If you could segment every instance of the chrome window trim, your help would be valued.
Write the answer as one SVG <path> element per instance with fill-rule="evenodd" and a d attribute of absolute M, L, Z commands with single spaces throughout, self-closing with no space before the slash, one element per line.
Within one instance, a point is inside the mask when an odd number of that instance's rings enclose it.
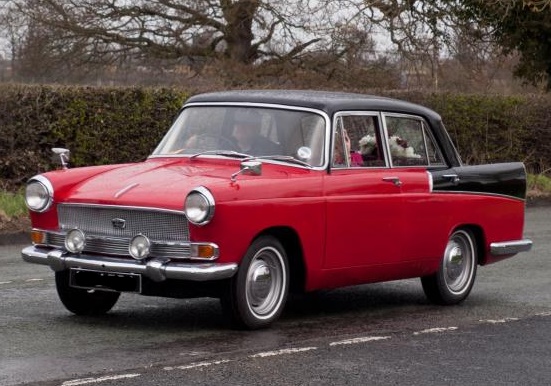
<path fill-rule="evenodd" d="M 332 125 L 335 129 L 331 131 L 330 137 L 331 141 L 330 148 L 330 164 L 332 170 L 346 170 L 351 169 L 355 170 L 364 169 L 386 169 L 391 168 L 386 150 L 386 135 L 383 129 L 381 113 L 377 111 L 367 110 L 365 111 L 357 110 L 351 111 L 339 111 L 334 114 Z M 379 126 L 375 128 L 379 133 L 384 142 L 383 145 L 383 157 L 385 162 L 385 166 L 361 166 L 351 167 L 348 161 L 348 166 L 336 167 L 332 166 L 332 162 L 334 150 L 334 136 L 336 135 L 338 119 L 344 116 L 370 116 L 374 117 L 378 120 Z"/>
<path fill-rule="evenodd" d="M 298 111 L 314 113 L 321 116 L 325 122 L 324 161 L 321 166 L 316 166 L 306 167 L 301 165 L 266 159 L 262 159 L 262 162 L 271 163 L 281 165 L 296 167 L 309 170 L 326 170 L 330 162 L 329 157 L 330 151 L 329 142 L 331 142 L 329 137 L 331 134 L 331 120 L 327 114 L 322 110 L 304 107 L 295 106 L 283 104 L 257 103 L 253 102 L 194 102 L 184 104 L 178 115 L 179 116 L 183 110 L 189 107 L 229 106 L 230 107 L 254 107 L 272 109 Z M 192 155 L 179 154 L 170 155 L 156 155 L 150 154 L 147 159 L 164 158 L 188 158 Z M 205 158 L 224 159 L 228 159 L 227 157 L 212 155 L 204 155 Z M 168 130 L 165 134 L 168 134 Z"/>
<path fill-rule="evenodd" d="M 445 166 L 445 162 L 442 164 L 430 164 L 428 156 L 426 157 L 427 161 L 427 165 L 410 165 L 396 166 L 392 163 L 392 159 L 390 151 L 390 145 L 388 139 L 388 130 L 386 122 L 386 117 L 394 117 L 399 118 L 412 119 L 417 120 L 421 122 L 422 133 L 425 140 L 425 127 L 426 127 L 434 143 L 437 147 L 439 151 L 441 156 L 444 154 L 436 141 L 434 141 L 434 137 L 430 129 L 431 126 L 429 125 L 424 117 L 418 115 L 410 114 L 387 112 L 381 112 L 382 120 L 384 128 L 385 142 L 385 149 L 388 153 L 391 168 L 427 168 L 432 167 Z M 427 153 L 427 148 L 425 142 L 425 153 Z"/>

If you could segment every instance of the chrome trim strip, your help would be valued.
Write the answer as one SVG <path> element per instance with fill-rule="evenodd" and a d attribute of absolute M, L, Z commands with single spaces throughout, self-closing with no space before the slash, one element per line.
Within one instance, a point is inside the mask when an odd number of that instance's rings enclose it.
<path fill-rule="evenodd" d="M 504 255 L 508 255 L 515 254 L 528 251 L 531 249 L 533 244 L 531 240 L 528 239 L 518 240 L 490 243 L 490 253 L 497 256 Z"/>
<path fill-rule="evenodd" d="M 114 196 L 115 198 L 119 198 L 124 194 L 135 187 L 136 187 L 140 184 L 138 183 L 133 183 L 129 185 L 116 192 Z"/>
<path fill-rule="evenodd" d="M 518 201 L 524 202 L 527 200 L 518 197 L 504 194 L 493 193 L 487 192 L 483 192 L 464 190 L 466 191 L 456 190 L 444 190 L 434 189 L 432 193 L 433 194 L 452 194 L 471 195 L 490 196 L 494 197 L 498 197 L 512 199 Z"/>
<path fill-rule="evenodd" d="M 66 202 L 58 204 L 66 206 L 87 207 L 96 207 L 114 209 L 118 208 L 123 209 L 135 210 L 148 211 L 154 211 L 171 213 L 180 214 L 185 216 L 184 210 L 180 210 L 161 208 L 154 207 L 136 206 L 115 205 L 107 204 L 82 203 Z"/>
<path fill-rule="evenodd" d="M 117 273 L 131 273 L 144 275 L 154 281 L 159 282 L 168 279 L 199 281 L 220 280 L 230 278 L 237 272 L 238 267 L 237 263 L 179 263 L 156 258 L 146 262 L 101 256 L 81 255 L 72 255 L 59 250 L 51 250 L 34 246 L 30 246 L 23 249 L 21 253 L 24 261 L 37 264 L 48 265 L 53 271 L 60 271 L 72 268 L 78 268 Z"/>
<path fill-rule="evenodd" d="M 156 240 L 151 240 L 151 246 L 154 253 L 162 255 L 157 257 L 167 258 L 178 260 L 214 261 L 219 257 L 219 248 L 217 244 L 209 242 L 183 242 Z M 130 256 L 128 249 L 131 239 L 104 236 L 86 235 L 86 244 L 96 245 L 92 252 L 115 256 Z M 32 230 L 36 232 L 42 232 L 45 236 L 45 243 L 35 244 L 36 247 L 64 248 L 65 237 L 68 232 L 61 232 L 47 231 L 36 228 Z M 192 254 L 199 246 L 211 246 L 214 251 L 214 255 L 210 258 L 202 258 Z M 101 249 L 97 247 L 100 245 Z"/>

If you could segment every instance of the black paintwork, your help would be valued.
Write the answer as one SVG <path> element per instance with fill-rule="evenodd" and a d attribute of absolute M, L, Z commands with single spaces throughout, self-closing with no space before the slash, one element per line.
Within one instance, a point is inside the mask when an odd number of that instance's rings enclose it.
<path fill-rule="evenodd" d="M 526 172 L 523 164 L 519 162 L 513 163 L 505 163 L 456 167 L 448 169 L 436 170 L 430 170 L 433 177 L 434 191 L 456 191 L 505 195 L 521 199 L 525 199 L 526 191 Z M 452 176 L 457 176 L 457 180 Z"/>

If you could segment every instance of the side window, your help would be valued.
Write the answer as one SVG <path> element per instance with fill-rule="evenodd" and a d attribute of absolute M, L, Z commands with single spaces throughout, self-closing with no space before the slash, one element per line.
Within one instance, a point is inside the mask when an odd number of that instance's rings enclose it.
<path fill-rule="evenodd" d="M 370 167 L 385 166 L 384 157 L 381 145 L 377 115 L 357 114 L 341 115 L 337 118 L 336 122 L 334 142 L 333 163 L 333 167 Z"/>
<path fill-rule="evenodd" d="M 424 129 L 427 152 L 429 166 L 441 166 L 445 164 L 443 158 L 442 154 L 433 137 L 428 127 L 424 123 L 423 126 Z"/>
<path fill-rule="evenodd" d="M 391 159 L 394 166 L 422 166 L 439 165 L 443 164 L 441 153 L 427 127 L 422 119 L 413 117 L 397 116 L 386 115 L 385 118 Z"/>

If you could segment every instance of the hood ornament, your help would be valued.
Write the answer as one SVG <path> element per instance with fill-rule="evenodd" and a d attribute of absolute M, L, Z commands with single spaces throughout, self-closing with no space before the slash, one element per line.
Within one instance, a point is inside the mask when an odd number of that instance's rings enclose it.
<path fill-rule="evenodd" d="M 129 185 L 128 185 L 120 190 L 116 193 L 115 193 L 114 197 L 117 198 L 121 197 L 124 194 L 135 187 L 136 187 L 140 184 L 138 183 L 133 183 Z"/>

